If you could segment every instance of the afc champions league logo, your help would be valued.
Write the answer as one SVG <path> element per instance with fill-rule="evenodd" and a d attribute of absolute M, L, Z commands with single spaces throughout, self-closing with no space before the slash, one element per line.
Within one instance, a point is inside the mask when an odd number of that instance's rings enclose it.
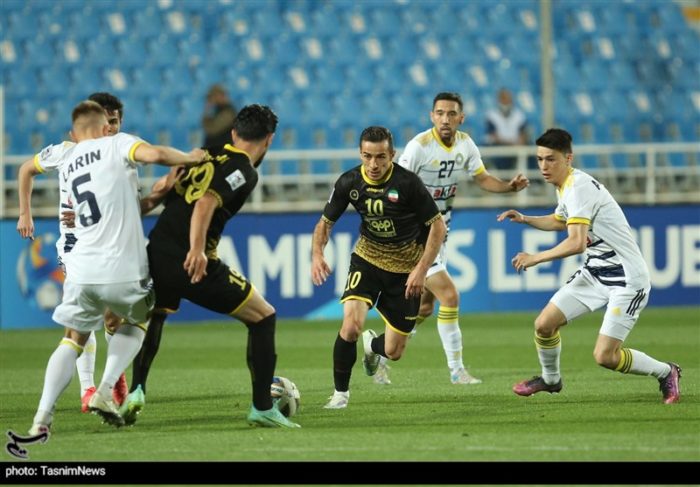
<path fill-rule="evenodd" d="M 35 236 L 34 240 L 27 240 L 26 246 L 21 250 L 16 263 L 16 277 L 21 295 L 30 305 L 43 311 L 51 311 L 60 303 L 62 294 L 62 287 L 65 276 L 61 267 L 58 262 L 56 248 L 56 235 L 52 233 L 46 233 Z"/>

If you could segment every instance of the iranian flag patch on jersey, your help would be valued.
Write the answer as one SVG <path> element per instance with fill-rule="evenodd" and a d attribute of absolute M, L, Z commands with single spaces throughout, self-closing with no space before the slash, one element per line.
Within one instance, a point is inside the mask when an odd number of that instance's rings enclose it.
<path fill-rule="evenodd" d="M 398 201 L 399 197 L 398 191 L 394 189 L 391 189 L 387 194 L 389 201 L 394 202 L 394 203 Z"/>

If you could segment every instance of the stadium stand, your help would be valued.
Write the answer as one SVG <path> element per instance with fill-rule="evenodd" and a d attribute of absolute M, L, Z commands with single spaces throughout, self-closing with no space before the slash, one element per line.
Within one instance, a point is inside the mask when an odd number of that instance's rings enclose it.
<path fill-rule="evenodd" d="M 533 133 L 539 133 L 542 96 L 540 85 L 539 4 L 536 0 L 419 1 L 391 0 L 375 2 L 296 0 L 234 1 L 225 0 L 101 1 L 61 0 L 3 0 L 0 5 L 3 22 L 0 55 L 4 93 L 6 154 L 30 154 L 57 136 L 56 121 L 68 119 L 70 107 L 91 91 L 112 91 L 123 99 L 126 109 L 125 128 L 151 141 L 167 140 L 183 147 L 200 141 L 200 118 L 205 89 L 220 81 L 227 86 L 237 107 L 254 101 L 269 104 L 281 115 L 280 130 L 273 149 L 330 149 L 355 147 L 358 130 L 374 122 L 389 125 L 401 146 L 429 123 L 427 112 L 435 91 L 454 90 L 463 93 L 468 117 L 464 126 L 480 145 L 484 140 L 483 116 L 500 86 L 512 89 L 526 113 Z M 700 38 L 697 22 L 684 16 L 685 3 L 660 0 L 606 2 L 585 0 L 552 2 L 555 119 L 573 132 L 576 143 L 615 144 L 646 142 L 697 142 L 700 131 Z M 354 163 L 336 159 L 311 163 L 306 159 L 286 159 L 272 172 L 284 175 L 313 175 L 328 170 L 339 171 Z M 644 162 L 638 153 L 619 153 L 611 156 L 588 154 L 579 158 L 584 168 L 635 168 Z M 696 154 L 675 153 L 661 158 L 664 165 L 698 167 Z"/>

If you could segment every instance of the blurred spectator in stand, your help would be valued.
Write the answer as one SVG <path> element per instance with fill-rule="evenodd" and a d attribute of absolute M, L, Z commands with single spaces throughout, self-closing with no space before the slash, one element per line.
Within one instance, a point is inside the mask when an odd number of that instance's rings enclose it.
<path fill-rule="evenodd" d="M 204 147 L 222 146 L 231 142 L 231 132 L 237 112 L 224 87 L 218 84 L 211 86 L 207 94 L 204 112 L 202 119 L 202 126 L 204 130 Z"/>
<path fill-rule="evenodd" d="M 513 97 L 509 90 L 502 88 L 498 94 L 498 108 L 487 111 L 486 118 L 486 140 L 488 145 L 500 146 L 519 145 L 523 145 L 527 144 L 527 121 L 523 112 L 513 104 Z M 496 169 L 514 169 L 517 161 L 516 157 L 497 156 L 490 161 Z"/>

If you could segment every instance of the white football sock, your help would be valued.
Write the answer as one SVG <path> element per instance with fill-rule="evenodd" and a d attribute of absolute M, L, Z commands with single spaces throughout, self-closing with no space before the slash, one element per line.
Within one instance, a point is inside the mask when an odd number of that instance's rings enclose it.
<path fill-rule="evenodd" d="M 542 376 L 545 382 L 550 385 L 558 383 L 560 379 L 560 366 L 561 340 L 558 330 L 552 337 L 547 338 L 541 337 L 535 333 L 535 342 L 542 371 Z"/>
<path fill-rule="evenodd" d="M 101 395 L 105 397 L 111 397 L 113 387 L 120 376 L 138 354 L 145 336 L 145 331 L 140 328 L 141 327 L 124 324 L 116 331 L 108 345 L 107 356 L 105 368 L 102 380 L 98 389 Z"/>
<path fill-rule="evenodd" d="M 78 355 L 82 352 L 83 348 L 74 341 L 64 337 L 50 357 L 46 369 L 43 389 L 37 412 L 37 417 L 42 413 L 52 413 L 56 402 L 62 393 L 69 384 L 72 378 L 74 364 Z"/>
<path fill-rule="evenodd" d="M 615 370 L 636 375 L 651 375 L 658 379 L 666 377 L 671 369 L 670 364 L 659 361 L 649 356 L 643 352 L 627 348 L 622 348 L 620 362 Z"/>
<path fill-rule="evenodd" d="M 447 361 L 448 366 L 451 371 L 454 371 L 464 367 L 462 357 L 462 336 L 458 321 L 459 308 L 447 307 L 441 305 L 438 310 L 437 327 L 443 346 Z"/>
<path fill-rule="evenodd" d="M 81 398 L 87 389 L 95 386 L 94 381 L 94 375 L 96 355 L 96 342 L 95 331 L 91 332 L 87 342 L 84 345 L 82 354 L 76 359 L 76 367 L 81 387 Z"/>

